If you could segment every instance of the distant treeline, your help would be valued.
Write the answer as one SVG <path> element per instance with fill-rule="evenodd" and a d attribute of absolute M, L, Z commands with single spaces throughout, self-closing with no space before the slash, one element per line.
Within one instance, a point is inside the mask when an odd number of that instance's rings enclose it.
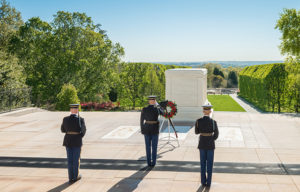
<path fill-rule="evenodd" d="M 200 61 L 198 62 L 160 62 L 160 64 L 171 65 L 169 64 L 180 66 L 186 66 L 196 68 L 194 67 L 202 66 L 208 64 L 215 64 L 220 65 L 220 67 L 226 68 L 230 67 L 237 68 L 242 68 L 247 66 L 258 65 L 276 63 L 281 63 L 284 61 Z"/>
<path fill-rule="evenodd" d="M 224 68 L 219 64 L 212 63 L 208 63 L 203 65 L 197 66 L 199 68 L 206 68 L 208 72 L 207 73 L 207 87 L 210 88 L 237 88 L 238 86 L 238 78 L 239 72 L 243 69 L 239 67 L 232 67 Z"/>

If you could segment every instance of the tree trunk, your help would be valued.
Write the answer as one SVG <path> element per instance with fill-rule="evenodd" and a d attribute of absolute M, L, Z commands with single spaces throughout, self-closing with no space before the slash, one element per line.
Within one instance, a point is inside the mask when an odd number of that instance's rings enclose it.
<path fill-rule="evenodd" d="M 277 80 L 277 100 L 278 112 L 279 114 L 281 109 L 280 96 L 280 82 L 278 78 Z"/>

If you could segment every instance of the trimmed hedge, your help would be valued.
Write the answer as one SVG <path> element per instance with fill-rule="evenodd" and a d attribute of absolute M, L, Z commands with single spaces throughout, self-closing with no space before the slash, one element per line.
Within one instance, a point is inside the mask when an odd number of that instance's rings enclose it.
<path fill-rule="evenodd" d="M 285 63 L 273 63 L 275 64 L 270 64 L 250 66 L 245 67 L 239 74 L 239 87 L 240 91 L 239 95 L 247 100 L 252 103 L 259 108 L 264 111 L 276 112 L 296 112 L 294 107 L 287 104 L 290 103 L 288 96 L 289 94 L 287 77 L 288 73 L 285 69 Z"/>

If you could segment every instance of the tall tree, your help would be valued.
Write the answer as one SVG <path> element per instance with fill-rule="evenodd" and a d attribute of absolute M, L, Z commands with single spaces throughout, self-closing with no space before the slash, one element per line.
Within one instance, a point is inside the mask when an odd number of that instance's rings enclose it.
<path fill-rule="evenodd" d="M 141 106 L 145 99 L 145 92 L 147 88 L 147 86 L 146 86 L 149 82 L 149 80 L 147 76 L 147 73 L 149 73 L 149 69 L 151 65 L 143 63 L 124 63 L 122 67 L 122 71 L 120 75 L 121 83 L 120 81 L 119 91 L 124 99 L 130 102 L 130 107 L 131 105 L 133 109 L 137 106 Z"/>
<path fill-rule="evenodd" d="M 12 51 L 18 56 L 20 63 L 24 68 L 26 77 L 26 84 L 32 87 L 33 102 L 39 105 L 45 101 L 49 102 L 55 98 L 56 98 L 56 93 L 52 90 L 58 88 L 60 92 L 60 88 L 55 85 L 53 76 L 55 75 L 52 69 L 57 63 L 54 53 L 50 52 L 54 42 L 52 40 L 54 38 L 51 32 L 52 29 L 50 25 L 46 22 L 41 21 L 38 17 L 35 17 L 30 19 L 26 22 L 24 26 L 20 27 L 18 34 L 13 40 Z"/>
<path fill-rule="evenodd" d="M 224 82 L 224 78 L 219 75 L 214 75 L 212 81 L 212 87 L 214 88 L 218 88 L 222 87 L 222 86 Z"/>
<path fill-rule="evenodd" d="M 16 32 L 23 23 L 20 12 L 18 12 L 15 8 L 11 7 L 9 3 L 5 0 L 0 0 L 0 46 L 0 50 L 5 51 L 7 50 L 11 39 L 16 33 Z"/>
<path fill-rule="evenodd" d="M 287 73 L 283 64 L 277 64 L 279 65 L 274 65 L 274 66 L 269 74 L 268 79 L 270 88 L 269 86 L 268 90 L 269 88 L 270 97 L 272 101 L 272 110 L 274 113 L 274 107 L 276 103 L 277 108 L 277 112 L 280 113 L 283 106 L 284 106 L 285 102 L 284 103 L 286 88 L 286 81 Z"/>
<path fill-rule="evenodd" d="M 224 78 L 224 73 L 217 67 L 215 67 L 213 73 L 213 74 L 217 76 L 218 75 L 219 75 Z"/>
<path fill-rule="evenodd" d="M 164 99 L 162 98 L 164 94 L 165 84 L 164 71 L 167 69 L 161 65 L 157 64 L 149 64 L 151 65 L 148 71 L 147 72 L 147 84 L 146 95 L 157 95 L 158 97 L 158 99 Z M 163 76 L 162 74 L 163 72 Z"/>
<path fill-rule="evenodd" d="M 22 88 L 26 87 L 25 82 L 25 76 L 23 76 L 22 71 L 23 73 L 23 68 L 19 65 L 18 64 L 18 59 L 14 56 L 5 52 L 0 50 L 0 91 L 5 90 L 18 88 Z"/>
<path fill-rule="evenodd" d="M 235 71 L 230 71 L 228 75 L 227 86 L 227 88 L 234 88 L 238 87 L 238 80 L 237 75 Z"/>
<path fill-rule="evenodd" d="M 280 46 L 281 52 L 284 55 L 295 57 L 299 60 L 300 58 L 300 10 L 292 9 L 284 9 L 282 14 L 281 12 L 281 14 L 280 18 L 277 22 L 277 25 L 274 27 L 282 32 L 282 36 L 281 39 L 282 41 Z"/>
<path fill-rule="evenodd" d="M 108 94 L 115 75 L 120 58 L 124 54 L 124 50 L 118 43 L 114 44 L 100 27 L 100 26 L 93 23 L 92 19 L 85 14 L 76 12 L 72 13 L 60 11 L 54 16 L 53 22 L 49 24 L 37 18 L 30 18 L 19 31 L 19 38 L 14 39 L 14 50 L 21 60 L 26 72 L 28 84 L 33 87 L 34 98 L 36 102 L 41 102 L 41 104 L 48 102 L 52 103 L 56 102 L 56 95 L 60 92 L 62 85 L 71 83 L 76 87 L 80 100 L 85 101 L 93 100 L 98 95 Z"/>
<path fill-rule="evenodd" d="M 9 53 L 9 48 L 12 37 L 16 35 L 16 33 L 19 28 L 23 23 L 20 13 L 15 8 L 11 7 L 9 3 L 5 0 L 1 0 L 0 3 L 0 61 L 0 91 L 2 90 L 26 87 L 25 83 L 25 79 L 23 75 L 23 68 L 18 65 L 18 59 L 14 55 Z"/>
<path fill-rule="evenodd" d="M 288 72 L 288 84 L 287 84 L 289 91 L 285 94 L 288 94 L 290 99 L 288 104 L 293 105 L 296 112 L 300 112 L 300 10 L 292 9 L 284 9 L 283 12 L 277 22 L 275 28 L 280 30 L 282 33 L 280 49 L 282 54 L 287 56 L 286 61 L 286 69 Z"/>
<path fill-rule="evenodd" d="M 120 78 L 118 84 L 117 82 L 118 87 L 117 91 L 118 95 L 118 98 L 122 105 L 129 106 L 133 107 L 133 108 L 142 106 L 146 103 L 148 95 L 156 95 L 160 101 L 165 99 L 165 70 L 174 68 L 178 68 L 181 66 L 171 65 L 167 65 L 148 63 L 123 63 L 120 69 Z"/>

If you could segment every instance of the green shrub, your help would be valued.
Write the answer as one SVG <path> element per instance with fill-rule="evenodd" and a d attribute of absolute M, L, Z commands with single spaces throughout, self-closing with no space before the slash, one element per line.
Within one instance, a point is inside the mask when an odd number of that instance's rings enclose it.
<path fill-rule="evenodd" d="M 75 87 L 71 84 L 64 84 L 60 92 L 57 96 L 57 98 L 56 109 L 62 111 L 68 111 L 69 109 L 69 104 L 80 104 L 80 101 L 77 95 L 77 91 Z"/>

